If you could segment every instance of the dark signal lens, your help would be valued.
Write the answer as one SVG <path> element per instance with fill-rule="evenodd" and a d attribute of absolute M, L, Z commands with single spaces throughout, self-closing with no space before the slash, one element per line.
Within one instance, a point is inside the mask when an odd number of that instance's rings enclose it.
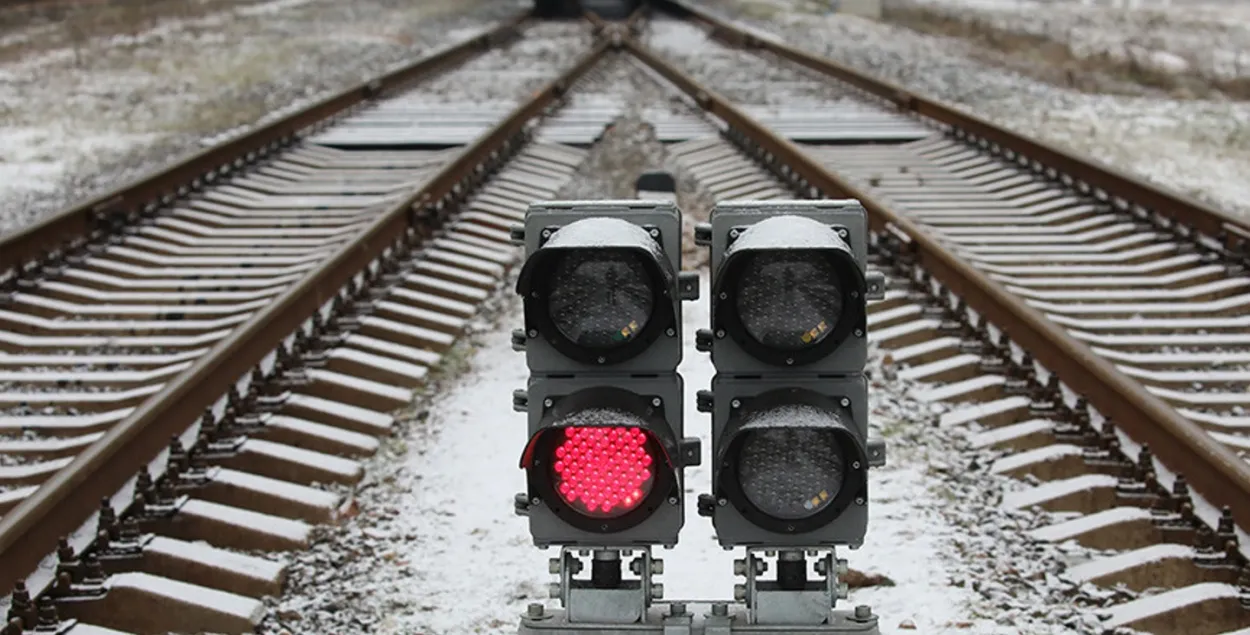
<path fill-rule="evenodd" d="M 654 484 L 654 459 L 648 446 L 649 435 L 638 427 L 615 426 L 611 427 L 568 427 L 561 432 L 563 438 L 556 446 L 552 469 L 556 490 L 565 503 L 582 513 L 592 517 L 611 518 L 620 516 L 639 506 L 651 491 Z"/>
<path fill-rule="evenodd" d="M 595 349 L 609 349 L 625 345 L 637 337 L 647 325 L 655 305 L 655 283 L 639 254 L 623 250 L 584 250 L 563 255 L 553 269 L 549 283 L 548 312 L 554 324 L 562 336 L 578 346 Z"/>
<path fill-rule="evenodd" d="M 795 351 L 816 345 L 832 332 L 843 314 L 844 300 L 837 269 L 829 258 L 812 253 L 767 252 L 749 256 L 738 282 L 735 307 L 743 326 L 749 335 L 764 346 L 778 350 Z"/>
<path fill-rule="evenodd" d="M 815 515 L 832 503 L 841 489 L 845 479 L 845 462 L 842 450 L 834 433 L 828 430 L 801 428 L 766 428 L 746 432 L 738 456 L 738 470 L 740 486 L 747 499 L 762 512 L 777 519 L 802 519 Z"/>

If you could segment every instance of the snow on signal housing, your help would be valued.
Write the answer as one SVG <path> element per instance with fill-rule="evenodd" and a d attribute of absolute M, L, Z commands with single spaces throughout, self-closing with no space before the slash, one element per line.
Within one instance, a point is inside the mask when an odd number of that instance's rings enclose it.
<path fill-rule="evenodd" d="M 855 502 L 863 502 L 867 497 L 867 471 L 869 463 L 850 411 L 826 395 L 802 388 L 775 389 L 741 401 L 741 407 L 735 408 L 724 432 L 726 439 L 717 459 L 719 466 L 714 492 L 717 498 L 724 498 L 748 521 L 763 529 L 781 534 L 800 534 L 823 528 L 843 514 Z M 752 434 L 769 434 L 783 431 L 802 431 L 828 435 L 835 445 L 842 470 L 838 487 L 828 498 L 813 506 L 811 513 L 786 518 L 771 514 L 753 501 L 742 481 L 744 441 Z M 792 416 L 796 406 L 807 411 L 805 416 Z M 791 470 L 785 477 L 802 478 L 803 474 Z M 811 493 L 814 497 L 824 493 L 813 486 Z M 790 489 L 801 487 L 803 483 L 789 482 Z M 798 457 L 792 456 L 790 464 Z"/>
<path fill-rule="evenodd" d="M 648 229 L 617 217 L 587 217 L 553 230 L 544 230 L 545 243 L 526 260 L 519 275 L 516 290 L 525 300 L 525 318 L 528 329 L 534 330 L 562 355 L 585 364 L 604 365 L 618 364 L 638 356 L 662 336 L 675 338 L 681 298 L 677 290 L 678 277 L 659 240 L 659 229 Z M 607 346 L 590 346 L 573 341 L 560 327 L 551 311 L 551 299 L 562 291 L 559 285 L 576 281 L 562 280 L 555 275 L 562 265 L 577 257 L 590 264 L 608 262 L 612 259 L 623 266 L 636 265 L 646 272 L 642 280 L 623 280 L 622 284 L 642 283 L 650 289 L 650 309 L 643 320 L 621 319 L 617 325 L 621 333 L 620 341 Z M 605 285 L 604 291 L 614 292 Z"/>
<path fill-rule="evenodd" d="M 603 386 L 584 389 L 555 401 L 543 414 L 542 428 L 529 439 L 519 465 L 526 470 L 530 495 L 535 497 L 562 521 L 581 530 L 603 534 L 620 532 L 641 524 L 672 499 L 680 500 L 678 470 L 682 467 L 674 457 L 680 461 L 691 453 L 672 434 L 670 425 L 665 421 L 663 407 L 655 404 L 656 397 L 641 395 L 616 387 Z M 561 492 L 555 464 L 566 457 L 557 456 L 571 430 L 588 431 L 599 429 L 622 429 L 637 429 L 644 438 L 638 446 L 650 460 L 648 467 L 650 474 L 638 500 L 606 510 L 591 510 Z M 698 453 L 697 445 L 693 448 L 695 465 Z"/>
<path fill-rule="evenodd" d="M 851 248 L 837 229 L 810 218 L 786 214 L 767 218 L 744 228 L 737 229 L 713 278 L 713 324 L 715 329 L 721 329 L 748 354 L 760 361 L 777 366 L 799 366 L 812 363 L 830 356 L 850 336 L 858 330 L 857 338 L 864 336 L 866 321 L 865 298 L 867 283 L 863 269 L 859 265 Z M 824 259 L 836 276 L 841 308 L 834 325 L 813 323 L 814 343 L 788 350 L 771 346 L 752 335 L 739 310 L 739 302 L 745 270 L 754 260 L 772 255 L 782 255 L 793 258 Z M 799 338 L 803 334 L 796 330 L 794 335 Z M 776 307 L 783 311 L 791 307 Z"/>

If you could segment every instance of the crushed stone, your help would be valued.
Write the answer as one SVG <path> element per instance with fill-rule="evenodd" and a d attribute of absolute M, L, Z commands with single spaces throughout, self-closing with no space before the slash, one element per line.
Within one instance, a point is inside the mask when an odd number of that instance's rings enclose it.
<path fill-rule="evenodd" d="M 356 515 L 339 528 L 328 528 L 312 551 L 294 555 L 290 594 L 273 602 L 264 632 L 330 632 L 513 633 L 528 602 L 548 602 L 546 558 L 556 552 L 533 549 L 525 520 L 512 514 L 512 495 L 526 487 L 518 461 L 525 439 L 524 417 L 510 411 L 510 391 L 523 385 L 528 374 L 522 354 L 511 350 L 507 333 L 521 321 L 521 305 L 506 285 L 486 320 L 458 348 L 458 372 L 435 381 L 383 453 L 370 462 L 368 477 L 355 493 Z M 856 585 L 847 607 L 866 602 L 882 617 L 882 633 L 939 632 L 945 628 L 976 635 L 1005 632 L 1032 634 L 1100 633 L 1098 616 L 1077 600 L 1083 591 L 1061 578 L 1066 565 L 1087 555 L 1026 540 L 1024 530 L 1044 521 L 1032 512 L 1002 510 L 996 503 L 1018 483 L 989 473 L 990 458 L 968 448 L 969 430 L 940 430 L 933 425 L 943 408 L 920 403 L 911 393 L 917 388 L 887 377 L 880 364 L 883 356 L 875 350 L 871 362 L 871 426 L 889 442 L 887 467 L 871 473 L 870 529 L 862 549 L 842 553 L 865 579 L 889 580 L 892 584 Z M 688 520 L 677 548 L 659 553 L 668 563 L 663 578 L 667 598 L 732 598 L 731 555 L 716 547 L 710 522 L 694 513 L 694 496 L 708 487 L 708 458 L 701 466 L 686 469 Z M 625 192 L 641 167 L 663 158 L 644 121 L 627 114 L 616 122 L 560 197 L 609 198 Z M 686 349 L 680 369 L 689 392 L 708 386 L 713 370 L 706 356 L 694 351 L 692 333 L 708 321 L 706 301 L 684 305 Z M 705 454 L 711 450 L 706 419 L 687 398 L 686 433 L 701 435 Z M 604 155 L 616 145 L 630 145 L 633 159 L 610 161 Z"/>

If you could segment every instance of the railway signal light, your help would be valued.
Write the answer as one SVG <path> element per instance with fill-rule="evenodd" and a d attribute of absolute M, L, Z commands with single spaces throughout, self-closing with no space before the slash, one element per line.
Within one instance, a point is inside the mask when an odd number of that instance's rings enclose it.
<path fill-rule="evenodd" d="M 674 203 L 660 201 L 538 203 L 527 211 L 524 228 L 514 236 L 525 241 L 527 258 L 517 282 L 517 292 L 524 297 L 525 329 L 514 333 L 514 343 L 524 349 L 531 372 L 563 374 L 585 372 L 643 373 L 674 372 L 681 358 L 681 300 L 698 297 L 697 276 L 680 273 L 680 216 Z"/>
<path fill-rule="evenodd" d="M 697 348 L 710 353 L 717 372 L 710 390 L 698 392 L 698 409 L 712 414 L 713 493 L 700 496 L 699 513 L 712 517 L 719 542 L 725 547 L 810 548 L 861 544 L 867 528 L 867 468 L 884 463 L 884 445 L 868 439 L 866 382 L 862 372 L 867 360 L 866 301 L 884 296 L 884 277 L 867 269 L 867 227 L 864 209 L 855 201 L 724 202 L 714 209 L 709 223 L 696 229 L 697 241 L 711 247 L 712 293 L 711 328 L 698 331 Z"/>
<path fill-rule="evenodd" d="M 856 374 L 862 372 L 867 358 L 866 295 L 883 293 L 884 279 L 879 273 L 866 271 L 867 243 L 865 213 L 859 203 L 820 201 L 725 203 L 715 209 L 710 223 L 696 231 L 696 239 L 712 247 L 712 329 L 698 335 L 700 347 L 710 349 L 717 372 L 735 375 L 773 373 L 781 370 L 819 374 Z"/>
<path fill-rule="evenodd" d="M 622 547 L 676 543 L 683 520 L 682 468 L 699 463 L 699 440 L 683 438 L 683 383 L 676 370 L 682 354 L 680 301 L 698 299 L 698 277 L 680 272 L 681 218 L 674 203 L 666 201 L 573 201 L 536 203 L 527 210 L 523 227 L 514 228 L 514 238 L 526 246 L 526 261 L 519 274 L 517 290 L 524 300 L 525 328 L 513 332 L 514 347 L 525 352 L 531 375 L 526 389 L 514 395 L 514 408 L 528 414 L 529 439 L 520 462 L 527 473 L 527 493 L 517 495 L 517 511 L 528 516 L 535 545 Z"/>

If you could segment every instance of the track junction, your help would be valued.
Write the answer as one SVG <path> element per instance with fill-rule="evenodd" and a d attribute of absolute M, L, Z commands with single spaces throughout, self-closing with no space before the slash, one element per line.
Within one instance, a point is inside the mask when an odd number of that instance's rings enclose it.
<path fill-rule="evenodd" d="M 5 635 L 59 627 L 66 632 L 251 632 L 266 614 L 262 597 L 283 591 L 283 564 L 255 554 L 308 548 L 316 525 L 341 516 L 344 495 L 420 383 L 509 276 L 520 255 L 508 235 L 531 201 L 550 198 L 568 183 L 602 133 L 620 113 L 600 74 L 623 59 L 644 67 L 690 107 L 656 111 L 651 122 L 677 164 L 717 199 L 857 198 L 870 213 L 874 264 L 889 272 L 887 298 L 869 306 L 869 339 L 888 351 L 899 377 L 930 384 L 926 399 L 956 405 L 937 425 L 981 424 L 983 446 L 1008 452 L 990 469 L 1035 482 L 1002 504 L 1062 513 L 1067 520 L 1034 530 L 1037 541 L 1073 541 L 1115 553 L 1070 572 L 1093 584 L 1168 590 L 1113 606 L 1105 623 L 1156 633 L 1220 634 L 1250 627 L 1243 531 L 1250 523 L 1248 351 L 1250 228 L 1244 221 L 752 32 L 691 6 L 668 2 L 668 12 L 614 24 L 591 16 L 582 31 L 551 44 L 583 51 L 571 64 L 553 65 L 541 48 L 528 58 L 510 46 L 543 33 L 523 17 L 7 236 L 0 245 L 0 453 L 0 586 L 12 589 Z M 436 84 L 512 76 L 531 97 L 513 102 L 446 102 Z M 764 106 L 739 95 L 742 73 L 764 78 L 798 97 L 786 108 Z M 702 39 L 698 56 L 664 46 L 673 37 Z"/>

